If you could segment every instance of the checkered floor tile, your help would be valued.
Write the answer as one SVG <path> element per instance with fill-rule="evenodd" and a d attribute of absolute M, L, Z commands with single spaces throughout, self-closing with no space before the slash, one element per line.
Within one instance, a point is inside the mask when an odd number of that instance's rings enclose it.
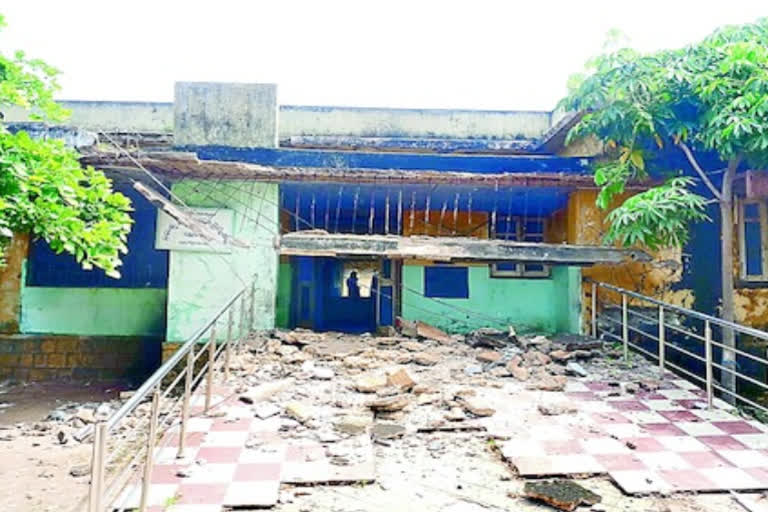
<path fill-rule="evenodd" d="M 374 480 L 373 448 L 368 437 L 355 438 L 344 441 L 366 455 L 363 461 L 353 460 L 350 464 L 338 465 L 321 444 L 306 440 L 297 441 L 281 439 L 278 432 L 281 422 L 277 417 L 264 420 L 255 418 L 252 411 L 234 402 L 227 390 L 218 389 L 220 396 L 215 396 L 216 411 L 225 411 L 221 417 L 206 417 L 202 415 L 203 397 L 196 397 L 191 401 L 192 409 L 197 415 L 189 419 L 184 456 L 177 459 L 179 435 L 177 426 L 171 430 L 156 449 L 149 494 L 149 506 L 171 512 L 219 512 L 225 507 L 267 507 L 277 504 L 280 483 L 335 483 Z M 115 503 L 115 508 L 124 510 L 139 507 L 141 483 L 137 481 L 127 487 Z"/>
<path fill-rule="evenodd" d="M 514 464 L 521 476 L 543 476 L 577 474 L 607 474 L 627 493 L 690 491 L 760 490 L 768 488 L 768 428 L 761 423 L 745 420 L 730 413 L 733 408 L 718 400 L 713 409 L 707 410 L 704 393 L 686 381 L 670 379 L 656 391 L 616 396 L 617 387 L 603 382 L 570 382 L 564 396 L 580 405 L 578 414 L 529 418 L 525 433 L 501 444 L 503 456 Z"/>

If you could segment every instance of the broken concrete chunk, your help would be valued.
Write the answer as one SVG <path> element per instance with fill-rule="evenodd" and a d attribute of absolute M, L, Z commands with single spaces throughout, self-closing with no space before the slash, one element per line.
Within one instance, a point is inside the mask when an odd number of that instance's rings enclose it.
<path fill-rule="evenodd" d="M 545 354 L 536 350 L 530 350 L 524 354 L 523 357 L 524 362 L 529 366 L 545 366 L 551 362 L 551 358 Z"/>
<path fill-rule="evenodd" d="M 285 404 L 285 413 L 291 418 L 303 424 L 313 418 L 314 412 L 310 405 L 296 401 L 292 401 Z"/>
<path fill-rule="evenodd" d="M 93 410 L 88 408 L 79 408 L 75 414 L 75 417 L 86 424 L 93 423 L 96 421 Z"/>
<path fill-rule="evenodd" d="M 540 413 L 546 416 L 554 416 L 566 414 L 572 414 L 578 411 L 575 406 L 562 402 L 558 403 L 543 403 L 538 405 L 538 409 Z"/>
<path fill-rule="evenodd" d="M 542 376 L 528 384 L 527 388 L 531 390 L 550 391 L 563 391 L 567 382 L 567 377 L 558 375 L 556 376 Z"/>
<path fill-rule="evenodd" d="M 348 434 L 359 434 L 366 431 L 373 421 L 371 416 L 361 415 L 347 415 L 338 419 L 334 424 L 335 428 L 341 432 Z"/>
<path fill-rule="evenodd" d="M 412 321 L 406 320 L 400 317 L 396 317 L 396 324 L 400 331 L 402 335 L 410 337 L 417 337 L 418 333 L 417 334 L 416 322 Z"/>
<path fill-rule="evenodd" d="M 374 439 L 392 439 L 402 437 L 406 430 L 403 426 L 395 424 L 379 423 L 373 424 L 371 434 Z"/>
<path fill-rule="evenodd" d="M 413 341 L 407 341 L 400 344 L 400 348 L 413 352 L 418 352 L 424 349 L 425 345 L 419 342 Z"/>
<path fill-rule="evenodd" d="M 70 475 L 77 478 L 85 476 L 90 475 L 91 471 L 91 468 L 89 464 L 83 464 L 74 466 L 69 470 Z"/>
<path fill-rule="evenodd" d="M 572 353 L 564 350 L 554 350 L 549 353 L 549 357 L 553 360 L 559 362 L 564 362 L 568 360 L 572 357 Z"/>
<path fill-rule="evenodd" d="M 466 419 L 466 415 L 462 409 L 458 407 L 452 407 L 445 415 L 445 419 L 448 421 L 462 421 Z"/>
<path fill-rule="evenodd" d="M 413 358 L 413 362 L 419 365 L 426 366 L 433 366 L 439 362 L 439 357 L 434 354 L 427 352 L 422 352 L 414 354 Z"/>
<path fill-rule="evenodd" d="M 471 332 L 466 336 L 465 341 L 468 345 L 476 348 L 481 347 L 485 347 L 497 349 L 503 348 L 509 343 L 515 341 L 514 329 L 510 328 L 510 332 L 506 333 L 500 330 L 492 328 L 481 328 Z"/>
<path fill-rule="evenodd" d="M 569 362 L 566 366 L 566 372 L 569 374 L 581 377 L 587 377 L 589 374 L 587 370 L 583 366 L 578 363 L 574 362 Z"/>
<path fill-rule="evenodd" d="M 374 393 L 388 385 L 388 380 L 386 376 L 382 375 L 362 375 L 355 379 L 353 386 L 356 391 L 363 393 Z"/>
<path fill-rule="evenodd" d="M 502 356 L 499 352 L 493 351 L 481 351 L 476 357 L 478 361 L 485 363 L 492 363 L 496 362 L 500 360 Z"/>
<path fill-rule="evenodd" d="M 508 364 L 506 368 L 510 375 L 511 375 L 516 379 L 520 381 L 527 381 L 530 376 L 530 371 L 526 368 L 519 366 Z"/>
<path fill-rule="evenodd" d="M 328 380 L 332 379 L 334 375 L 334 371 L 332 369 L 325 367 L 315 367 L 312 372 L 313 378 L 320 380 Z"/>
<path fill-rule="evenodd" d="M 414 379 L 410 375 L 406 369 L 402 368 L 388 375 L 387 380 L 387 385 L 395 387 L 405 391 L 412 389 L 416 383 Z"/>
<path fill-rule="evenodd" d="M 368 403 L 368 407 L 375 411 L 392 412 L 401 410 L 409 404 L 409 398 L 405 395 L 396 395 L 394 396 L 381 398 Z"/>
<path fill-rule="evenodd" d="M 600 502 L 602 497 L 586 489 L 572 480 L 562 480 L 526 482 L 523 491 L 525 496 L 531 499 L 541 501 L 550 505 L 560 510 L 569 511 L 575 510 L 578 506 L 583 505 L 591 506 Z"/>
<path fill-rule="evenodd" d="M 422 321 L 416 321 L 416 332 L 419 337 L 436 341 L 442 344 L 448 344 L 454 342 L 453 338 L 443 331 Z"/>
<path fill-rule="evenodd" d="M 487 404 L 484 400 L 474 397 L 467 397 L 462 400 L 462 405 L 467 412 L 479 417 L 485 417 L 495 415 L 495 410 Z"/>
<path fill-rule="evenodd" d="M 249 389 L 249 390 L 239 396 L 239 400 L 247 404 L 253 404 L 264 400 L 270 396 L 290 387 L 294 382 L 294 380 L 289 378 L 262 384 Z"/>

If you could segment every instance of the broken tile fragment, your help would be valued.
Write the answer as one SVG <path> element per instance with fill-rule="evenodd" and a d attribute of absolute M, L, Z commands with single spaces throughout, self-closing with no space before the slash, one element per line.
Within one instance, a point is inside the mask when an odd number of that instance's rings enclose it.
<path fill-rule="evenodd" d="M 581 505 L 592 506 L 602 501 L 602 497 L 588 490 L 572 480 L 567 480 L 561 479 L 546 481 L 526 482 L 523 491 L 524 495 L 528 498 L 546 503 L 560 510 L 568 511 L 572 511 Z"/>

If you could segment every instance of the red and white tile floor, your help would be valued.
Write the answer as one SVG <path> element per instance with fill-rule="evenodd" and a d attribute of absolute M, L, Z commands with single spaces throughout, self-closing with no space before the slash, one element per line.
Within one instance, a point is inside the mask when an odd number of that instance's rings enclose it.
<path fill-rule="evenodd" d="M 310 440 L 289 440 L 281 438 L 278 433 L 281 423 L 279 416 L 263 420 L 254 417 L 251 410 L 238 404 L 235 396 L 218 395 L 214 399 L 215 411 L 225 411 L 225 416 L 210 418 L 202 415 L 203 396 L 193 398 L 184 455 L 181 459 L 177 458 L 179 434 L 176 428 L 169 432 L 155 451 L 155 460 L 149 493 L 149 509 L 153 512 L 218 512 L 227 507 L 268 507 L 277 503 L 280 483 L 338 483 L 374 480 L 373 450 L 368 438 L 356 438 L 368 454 L 363 462 L 347 465 L 334 465 L 326 455 L 326 449 L 320 444 Z M 115 509 L 130 509 L 138 507 L 141 484 L 137 481 L 127 487 L 115 503 Z M 177 476 L 180 470 L 190 470 L 188 477 Z"/>
<path fill-rule="evenodd" d="M 528 415 L 513 437 L 501 444 L 502 455 L 515 466 L 520 475 L 525 477 L 578 474 L 607 474 L 627 493 L 748 490 L 768 489 L 768 426 L 736 416 L 728 405 L 718 399 L 711 410 L 707 410 L 704 392 L 688 382 L 672 378 L 663 382 L 660 389 L 650 392 L 639 392 L 633 395 L 614 396 L 616 388 L 602 382 L 571 382 L 559 398 L 578 406 L 578 413 L 555 416 Z"/>

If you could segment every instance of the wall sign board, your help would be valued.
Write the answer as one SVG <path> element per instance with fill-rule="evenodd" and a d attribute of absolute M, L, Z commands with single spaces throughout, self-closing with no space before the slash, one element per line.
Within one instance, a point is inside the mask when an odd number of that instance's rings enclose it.
<path fill-rule="evenodd" d="M 226 253 L 232 252 L 230 242 L 233 230 L 233 213 L 232 209 L 210 208 L 185 208 L 184 212 L 194 220 L 208 227 L 213 232 L 219 236 L 211 241 L 182 225 L 162 210 L 158 210 L 158 215 L 155 245 L 156 249 L 186 251 Z"/>

